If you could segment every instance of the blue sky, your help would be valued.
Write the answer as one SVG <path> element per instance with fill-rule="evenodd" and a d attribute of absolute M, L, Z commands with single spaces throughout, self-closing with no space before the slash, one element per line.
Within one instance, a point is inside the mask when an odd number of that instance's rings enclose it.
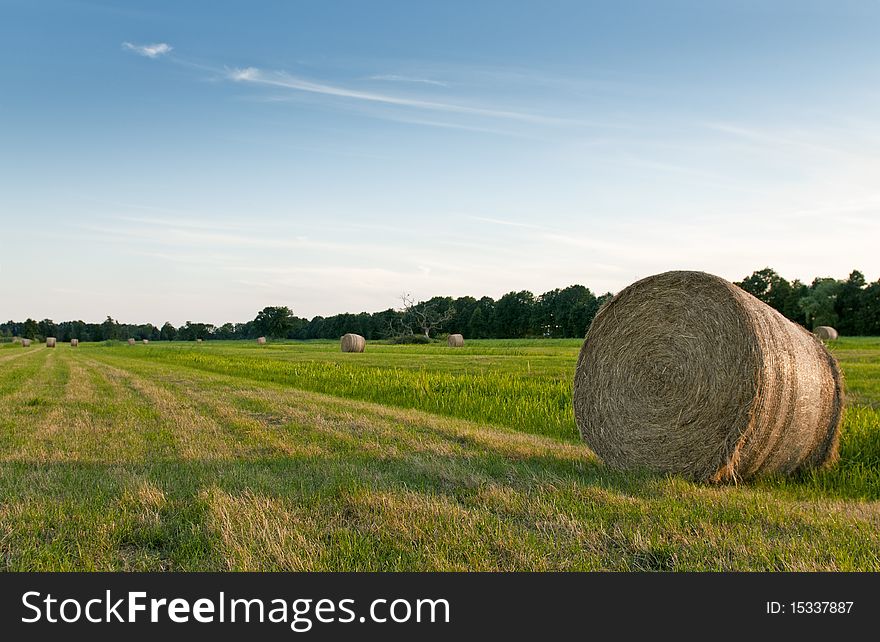
<path fill-rule="evenodd" d="M 670 269 L 703 269 L 734 280 L 768 264 L 789 278 L 844 277 L 855 267 L 875 281 L 880 275 L 880 81 L 879 4 L 875 2 L 260 2 L 131 2 L 0 0 L 0 317 L 164 322 L 248 320 L 264 305 L 287 304 L 300 316 L 394 307 L 400 293 L 498 296 L 510 290 L 542 291 L 579 282 L 598 292 L 619 289 L 638 278 Z"/>

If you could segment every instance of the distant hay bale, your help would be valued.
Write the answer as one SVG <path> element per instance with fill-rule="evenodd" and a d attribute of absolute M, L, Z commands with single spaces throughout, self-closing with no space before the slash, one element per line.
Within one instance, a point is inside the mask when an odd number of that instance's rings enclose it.
<path fill-rule="evenodd" d="M 455 348 L 464 346 L 464 340 L 463 335 L 459 334 L 449 334 L 447 342 L 449 347 Z"/>
<path fill-rule="evenodd" d="M 73 347 L 77 347 L 80 340 L 73 338 L 70 340 L 70 346 Z"/>
<path fill-rule="evenodd" d="M 147 344 L 149 344 L 149 339 L 142 339 L 142 343 L 146 345 Z"/>
<path fill-rule="evenodd" d="M 128 344 L 131 345 L 135 345 L 136 341 L 134 338 L 129 338 L 128 340 Z"/>
<path fill-rule="evenodd" d="M 31 339 L 23 338 L 25 339 L 21 339 L 21 343 L 22 347 L 30 347 L 31 343 Z"/>
<path fill-rule="evenodd" d="M 202 343 L 203 340 L 201 338 L 197 338 L 196 341 L 198 343 Z"/>
<path fill-rule="evenodd" d="M 260 345 L 265 345 L 266 343 L 266 337 L 265 337 L 262 336 L 257 338 L 257 343 Z"/>
<path fill-rule="evenodd" d="M 47 337 L 46 340 L 46 347 L 48 348 L 52 348 L 56 347 L 56 338 L 54 337 Z"/>
<path fill-rule="evenodd" d="M 365 338 L 362 336 L 357 334 L 347 333 L 341 339 L 341 348 L 342 352 L 351 352 L 362 353 L 365 349 Z"/>
<path fill-rule="evenodd" d="M 830 340 L 837 340 L 839 335 L 836 329 L 832 327 L 828 326 L 817 326 L 814 330 L 814 334 L 821 340 L 825 341 Z"/>
<path fill-rule="evenodd" d="M 813 335 L 741 289 L 720 278 L 705 273 L 678 271 L 648 277 L 624 289 L 599 311 L 591 325 L 581 349 L 575 373 L 573 398 L 576 422 L 586 443 L 611 467 L 619 469 L 646 469 L 708 481 L 734 481 L 771 473 L 787 473 L 835 461 L 843 406 L 843 381 L 837 362 Z"/>

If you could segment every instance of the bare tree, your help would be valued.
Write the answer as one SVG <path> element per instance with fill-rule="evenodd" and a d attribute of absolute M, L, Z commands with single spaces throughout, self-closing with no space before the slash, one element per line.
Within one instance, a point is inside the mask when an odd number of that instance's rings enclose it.
<path fill-rule="evenodd" d="M 413 335 L 412 328 L 418 328 L 426 338 L 430 338 L 430 333 L 441 328 L 443 324 L 451 320 L 456 312 L 455 307 L 451 305 L 445 310 L 440 309 L 434 304 L 427 302 L 416 302 L 413 296 L 407 292 L 401 295 L 403 318 L 401 322 L 402 327 L 409 330 Z"/>

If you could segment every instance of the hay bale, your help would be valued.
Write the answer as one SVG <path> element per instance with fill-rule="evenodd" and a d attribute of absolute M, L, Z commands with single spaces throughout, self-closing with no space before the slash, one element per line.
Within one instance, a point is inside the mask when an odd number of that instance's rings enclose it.
<path fill-rule="evenodd" d="M 814 330 L 814 334 L 821 340 L 825 341 L 830 340 L 837 340 L 839 335 L 835 328 L 828 326 L 817 326 Z"/>
<path fill-rule="evenodd" d="M 79 342 L 79 340 L 75 338 L 72 338 L 70 341 L 70 346 L 73 347 L 77 347 Z"/>
<path fill-rule="evenodd" d="M 30 347 L 31 343 L 31 339 L 23 338 L 25 339 L 21 339 L 21 343 L 22 347 Z"/>
<path fill-rule="evenodd" d="M 201 338 L 197 338 L 196 341 L 196 343 L 202 343 L 203 340 Z"/>
<path fill-rule="evenodd" d="M 733 284 L 706 273 L 680 271 L 648 277 L 624 289 L 598 312 L 588 331 L 579 356 L 574 381 L 574 407 L 577 424 L 585 441 L 609 466 L 619 469 L 643 469 L 680 474 L 699 480 L 734 481 L 770 473 L 789 473 L 835 460 L 843 406 L 843 380 L 835 359 L 812 334 Z"/>
<path fill-rule="evenodd" d="M 347 333 L 341 339 L 341 348 L 342 352 L 351 352 L 362 353 L 365 349 L 365 338 L 362 336 L 357 334 Z"/>
<path fill-rule="evenodd" d="M 142 343 L 145 345 L 150 343 L 149 339 L 142 339 Z"/>
<path fill-rule="evenodd" d="M 262 337 L 262 336 L 257 338 L 257 343 L 260 345 L 265 345 L 266 343 L 266 337 Z"/>
<path fill-rule="evenodd" d="M 136 341 L 134 338 L 129 338 L 128 340 L 128 344 L 131 345 L 135 345 Z"/>
<path fill-rule="evenodd" d="M 46 347 L 48 348 L 52 348 L 56 347 L 56 338 L 54 337 L 47 337 L 46 340 Z"/>
<path fill-rule="evenodd" d="M 456 348 L 464 346 L 464 340 L 463 335 L 459 334 L 450 334 L 447 339 L 448 347 Z"/>

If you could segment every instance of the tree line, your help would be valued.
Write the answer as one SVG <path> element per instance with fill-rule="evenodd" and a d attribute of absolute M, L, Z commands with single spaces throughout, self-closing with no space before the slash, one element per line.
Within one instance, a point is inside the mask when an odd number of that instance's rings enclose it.
<path fill-rule="evenodd" d="M 251 322 L 215 324 L 188 322 L 177 328 L 168 321 L 162 325 L 121 323 L 108 316 L 102 323 L 42 320 L 9 321 L 0 325 L 0 337 L 8 339 L 14 336 L 39 340 L 51 335 L 64 342 L 74 338 L 84 341 L 124 340 L 128 338 L 173 341 L 186 341 L 218 339 L 253 339 L 260 337 L 295 339 L 337 339 L 344 333 L 357 333 L 369 340 L 443 333 L 460 333 L 469 338 L 583 337 L 596 312 L 612 296 L 609 292 L 598 296 L 581 284 L 536 295 L 527 290 L 510 292 L 495 300 L 490 297 L 436 297 L 416 303 L 404 296 L 404 307 L 376 312 L 347 313 L 309 319 L 297 317 L 288 306 L 266 306 Z M 786 280 L 769 267 L 755 272 L 736 284 L 810 330 L 817 325 L 831 325 L 844 335 L 880 335 L 880 280 L 868 284 L 861 272 L 853 271 L 847 279 L 815 278 L 811 284 Z"/>

